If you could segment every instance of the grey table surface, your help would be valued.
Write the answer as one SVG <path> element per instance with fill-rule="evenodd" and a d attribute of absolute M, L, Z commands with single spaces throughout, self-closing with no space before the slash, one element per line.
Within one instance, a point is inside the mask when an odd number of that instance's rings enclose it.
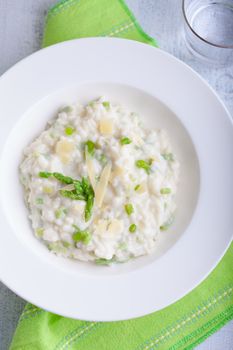
<path fill-rule="evenodd" d="M 233 66 L 227 67 L 212 67 L 196 58 L 187 50 L 182 34 L 183 32 L 181 6 L 181 0 L 127 0 L 128 5 L 132 10 L 147 33 L 156 38 L 161 48 L 169 52 L 184 61 L 192 67 L 207 80 L 220 96 L 233 116 Z M 26 56 L 39 49 L 43 33 L 44 18 L 49 7 L 56 3 L 56 0 L 0 0 L 0 75 L 18 61 Z M 21 312 L 26 302 L 18 297 L 0 282 L 0 350 L 4 350 L 8 349 Z M 195 349 L 200 350 L 233 350 L 233 320 Z"/>

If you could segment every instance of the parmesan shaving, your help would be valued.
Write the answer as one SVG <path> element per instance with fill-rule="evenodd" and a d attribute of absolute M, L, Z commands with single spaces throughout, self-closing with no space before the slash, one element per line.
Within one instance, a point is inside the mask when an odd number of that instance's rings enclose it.
<path fill-rule="evenodd" d="M 100 120 L 99 128 L 101 133 L 105 135 L 111 135 L 113 132 L 113 124 L 112 120 L 108 119 L 105 118 L 105 119 Z"/>
<path fill-rule="evenodd" d="M 103 201 L 108 184 L 110 178 L 112 165 L 110 164 L 112 163 L 108 163 L 104 168 L 101 175 L 100 179 L 96 187 L 95 194 L 95 198 L 97 206 L 100 207 L 102 206 Z"/>
<path fill-rule="evenodd" d="M 122 233 L 122 232 L 124 228 L 124 226 L 122 220 L 114 219 L 110 222 L 110 223 L 108 227 L 108 232 L 112 235 L 116 235 Z"/>
<path fill-rule="evenodd" d="M 64 140 L 61 140 L 57 142 L 56 147 L 56 153 L 60 159 L 62 163 L 66 164 L 67 163 L 69 162 L 71 157 L 71 153 L 74 149 L 74 144 L 68 141 Z"/>

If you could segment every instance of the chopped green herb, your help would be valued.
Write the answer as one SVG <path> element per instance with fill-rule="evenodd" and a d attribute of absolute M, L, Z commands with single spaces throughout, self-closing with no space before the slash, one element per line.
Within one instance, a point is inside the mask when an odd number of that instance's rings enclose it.
<path fill-rule="evenodd" d="M 73 111 L 73 108 L 70 106 L 64 106 L 66 107 L 62 108 L 60 112 L 62 112 L 69 113 Z"/>
<path fill-rule="evenodd" d="M 126 145 L 131 143 L 132 141 L 127 137 L 125 137 L 120 140 L 121 145 Z"/>
<path fill-rule="evenodd" d="M 160 230 L 163 231 L 164 231 L 168 230 L 171 225 L 173 224 L 174 220 L 174 216 L 172 215 L 169 219 L 169 220 L 165 222 L 161 227 L 160 225 Z"/>
<path fill-rule="evenodd" d="M 70 136 L 74 133 L 75 129 L 71 126 L 67 126 L 65 129 L 65 134 L 68 136 Z"/>
<path fill-rule="evenodd" d="M 134 189 L 136 191 L 140 188 L 140 184 L 139 184 L 135 186 Z"/>
<path fill-rule="evenodd" d="M 109 108 L 110 106 L 110 102 L 106 101 L 102 102 L 102 104 L 105 108 Z"/>
<path fill-rule="evenodd" d="M 74 233 L 72 237 L 75 242 L 80 242 L 86 245 L 91 241 L 91 234 L 87 231 L 78 231 Z"/>
<path fill-rule="evenodd" d="M 162 157 L 166 160 L 171 162 L 174 161 L 174 157 L 172 153 L 166 153 L 162 154 Z"/>
<path fill-rule="evenodd" d="M 125 209 L 126 213 L 130 216 L 134 211 L 133 205 L 130 203 L 125 205 Z"/>
<path fill-rule="evenodd" d="M 44 228 L 39 227 L 39 228 L 36 229 L 36 235 L 40 238 L 43 236 L 44 232 Z"/>
<path fill-rule="evenodd" d="M 107 157 L 103 154 L 101 154 L 99 158 L 99 160 L 104 166 L 107 162 Z"/>
<path fill-rule="evenodd" d="M 89 140 L 87 141 L 86 141 L 85 145 L 86 145 L 88 153 L 92 156 L 94 156 L 95 150 L 95 143 L 93 141 Z"/>
<path fill-rule="evenodd" d="M 62 207 L 58 209 L 55 211 L 55 217 L 58 219 L 62 217 L 67 214 L 67 209 Z"/>
<path fill-rule="evenodd" d="M 72 244 L 66 241 L 62 241 L 63 246 L 66 248 L 68 248 L 72 246 Z"/>
<path fill-rule="evenodd" d="M 43 202 L 43 198 L 36 198 L 36 204 L 40 205 L 43 204 L 44 200 Z"/>
<path fill-rule="evenodd" d="M 138 168 L 140 168 L 144 169 L 147 173 L 148 174 L 150 173 L 151 169 L 149 162 L 148 162 L 144 160 L 137 160 L 136 163 L 135 163 Z"/>
<path fill-rule="evenodd" d="M 96 259 L 95 262 L 97 265 L 106 265 L 106 266 L 111 264 L 115 261 L 113 259 L 107 260 L 109 259 L 100 258 L 98 259 Z"/>
<path fill-rule="evenodd" d="M 120 244 L 119 242 L 118 249 L 123 250 L 127 249 L 127 244 L 125 242 L 121 242 Z"/>
<path fill-rule="evenodd" d="M 66 253 L 66 249 L 63 245 L 61 241 L 57 241 L 59 242 L 55 242 L 48 244 L 48 249 L 57 253 L 61 253 L 62 254 Z"/>
<path fill-rule="evenodd" d="M 137 228 L 136 224 L 131 224 L 129 227 L 129 231 L 132 233 L 134 233 L 135 232 Z"/>
<path fill-rule="evenodd" d="M 52 176 L 52 173 L 48 172 L 39 172 L 39 177 L 46 178 L 48 178 Z"/>
<path fill-rule="evenodd" d="M 96 102 L 95 100 L 90 102 L 89 101 L 88 106 L 89 106 L 93 108 Z"/>
<path fill-rule="evenodd" d="M 170 194 L 171 193 L 171 189 L 169 188 L 162 188 L 160 191 L 160 193 L 164 195 L 165 194 Z"/>

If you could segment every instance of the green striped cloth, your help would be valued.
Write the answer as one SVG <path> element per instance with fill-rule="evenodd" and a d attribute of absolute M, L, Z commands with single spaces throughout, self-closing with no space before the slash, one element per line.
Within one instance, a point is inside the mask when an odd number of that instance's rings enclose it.
<path fill-rule="evenodd" d="M 141 318 L 118 322 L 89 322 L 65 318 L 48 312 L 28 303 L 22 314 L 11 345 L 10 350 L 118 350 L 147 350 L 158 349 L 171 350 L 192 349 L 214 332 L 224 325 L 228 321 L 233 318 L 233 243 L 221 261 L 209 277 L 190 293 L 177 302 L 162 310 Z M 58 42 L 75 38 L 95 36 L 115 36 L 132 39 L 156 46 L 156 42 L 143 31 L 130 11 L 122 0 L 66 0 L 60 2 L 49 11 L 45 27 L 43 46 L 51 45 Z"/>

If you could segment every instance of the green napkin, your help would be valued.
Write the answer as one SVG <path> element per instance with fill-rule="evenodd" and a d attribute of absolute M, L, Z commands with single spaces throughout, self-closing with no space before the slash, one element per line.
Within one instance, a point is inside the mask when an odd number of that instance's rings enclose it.
<path fill-rule="evenodd" d="M 182 299 L 162 310 L 141 318 L 118 322 L 89 322 L 65 318 L 48 312 L 28 303 L 22 314 L 11 345 L 10 350 L 102 350 L 146 350 L 159 349 L 170 350 L 191 349 L 221 327 L 228 321 L 233 318 L 233 243 L 219 264 L 206 280 Z M 43 46 L 47 46 L 61 41 L 88 36 L 117 36 L 136 40 L 156 46 L 156 42 L 146 34 L 143 31 L 132 14 L 122 0 L 63 0 L 50 10 L 46 22 Z"/>
<path fill-rule="evenodd" d="M 99 36 L 118 37 L 135 40 L 157 46 L 156 41 L 144 32 L 131 12 L 126 5 L 123 0 L 62 0 L 49 11 L 46 22 L 43 43 L 43 47 L 67 40 L 78 38 Z"/>

